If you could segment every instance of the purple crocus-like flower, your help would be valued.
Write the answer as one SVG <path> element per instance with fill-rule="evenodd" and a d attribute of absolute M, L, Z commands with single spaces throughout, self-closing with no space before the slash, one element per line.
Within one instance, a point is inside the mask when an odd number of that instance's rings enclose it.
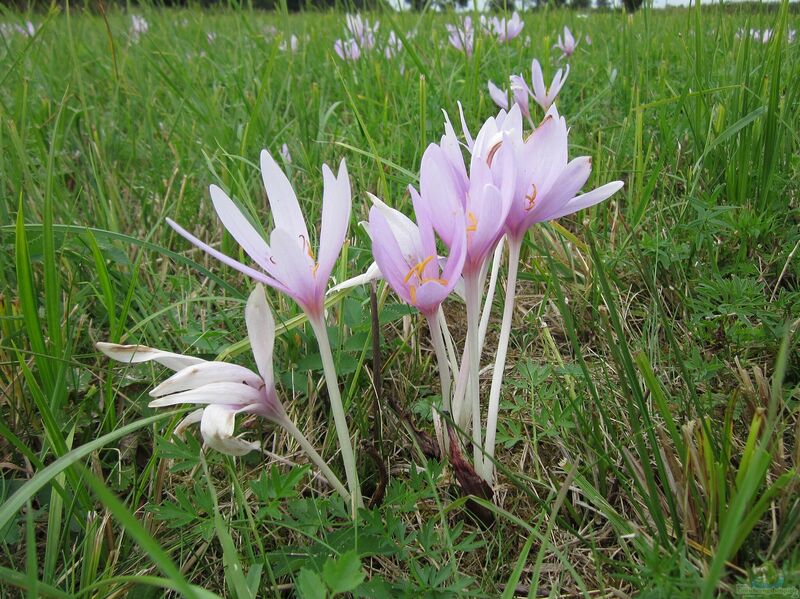
<path fill-rule="evenodd" d="M 542 70 L 540 65 L 537 59 L 533 59 L 531 67 L 531 77 L 533 92 L 525 86 L 527 91 L 535 101 L 546 113 L 555 100 L 567 79 L 571 66 L 567 65 L 565 70 L 559 69 L 554 76 L 549 89 L 546 88 Z M 521 80 L 522 86 L 526 83 Z"/>
<path fill-rule="evenodd" d="M 467 15 L 460 24 L 456 25 L 450 24 L 445 25 L 448 31 L 450 44 L 457 49 L 464 52 L 467 57 L 471 57 L 473 52 L 474 44 L 474 31 L 471 18 Z"/>
<path fill-rule="evenodd" d="M 354 61 L 360 59 L 360 49 L 355 39 L 344 40 L 338 39 L 334 43 L 334 49 L 338 56 L 343 60 L 349 60 Z"/>
<path fill-rule="evenodd" d="M 170 226 L 183 237 L 218 260 L 262 283 L 289 295 L 299 304 L 312 320 L 321 321 L 324 297 L 330 274 L 341 250 L 348 228 L 351 209 L 351 189 L 345 162 L 341 162 L 337 176 L 324 164 L 322 168 L 324 184 L 322 206 L 322 222 L 318 255 L 314 252 L 304 218 L 294 191 L 288 179 L 267 151 L 263 150 L 261 154 L 262 177 L 275 223 L 268 244 L 261 235 L 224 191 L 215 185 L 210 186 L 211 197 L 216 212 L 226 228 L 261 270 L 246 265 L 212 248 L 169 219 Z"/>
<path fill-rule="evenodd" d="M 622 181 L 611 182 L 584 194 L 577 195 L 591 174 L 591 157 L 585 156 L 568 161 L 568 129 L 564 117 L 559 116 L 557 109 L 553 105 L 537 129 L 524 142 L 521 135 L 511 133 L 505 138 L 511 142 L 515 159 L 519 167 L 516 173 L 516 190 L 506 223 L 507 232 L 510 238 L 520 239 L 533 224 L 563 217 L 603 201 L 623 187 Z"/>
<path fill-rule="evenodd" d="M 515 103 L 519 106 L 520 111 L 525 118 L 529 118 L 530 113 L 528 96 L 529 92 L 527 86 L 521 76 L 515 75 L 511 75 L 510 80 Z M 496 105 L 505 110 L 509 109 L 507 92 L 499 88 L 490 80 L 487 85 L 491 99 L 495 102 Z"/>
<path fill-rule="evenodd" d="M 510 19 L 502 18 L 502 19 L 495 17 L 490 21 L 492 32 L 496 37 L 498 41 L 502 43 L 507 42 L 519 36 L 524 26 L 524 22 L 520 18 L 518 13 L 515 10 Z"/>
<path fill-rule="evenodd" d="M 402 300 L 418 309 L 430 320 L 435 318 L 440 305 L 452 291 L 460 277 L 466 256 L 467 242 L 465 220 L 460 208 L 452 201 L 449 228 L 452 232 L 448 257 L 440 260 L 437 251 L 431 212 L 415 189 L 410 186 L 409 191 L 411 195 L 417 224 L 400 212 L 389 207 L 372 195 L 374 205 L 370 211 L 368 229 L 372 242 L 373 255 L 382 275 Z"/>
<path fill-rule="evenodd" d="M 375 35 L 381 22 L 377 21 L 371 26 L 368 19 L 362 19 L 361 15 L 357 14 L 356 15 L 346 14 L 346 25 L 348 30 L 353 37 L 360 48 L 364 50 L 368 50 L 373 48 L 375 44 Z"/>
<path fill-rule="evenodd" d="M 562 58 L 571 56 L 574 52 L 580 40 L 580 37 L 576 40 L 567 26 L 565 26 L 563 32 L 563 37 L 559 34 L 557 42 L 552 48 L 559 48 L 562 52 Z"/>

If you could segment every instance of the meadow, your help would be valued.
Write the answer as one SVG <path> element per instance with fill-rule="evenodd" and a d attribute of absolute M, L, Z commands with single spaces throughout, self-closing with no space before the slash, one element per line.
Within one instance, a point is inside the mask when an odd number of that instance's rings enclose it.
<path fill-rule="evenodd" d="M 758 11 L 695 7 L 633 14 L 546 9 L 525 14 L 522 35 L 504 44 L 479 34 L 471 57 L 449 45 L 446 24 L 461 18 L 454 14 L 384 12 L 365 16 L 380 20 L 379 41 L 397 31 L 404 48 L 389 58 L 380 48 L 347 62 L 336 55 L 333 41 L 345 37 L 344 13 L 286 14 L 237 10 L 135 10 L 149 27 L 135 35 L 129 13 L 55 10 L 47 14 L 2 13 L 3 23 L 36 25 L 33 36 L 7 27 L 0 38 L 0 530 L 0 592 L 3 596 L 72 597 L 487 596 L 702 597 L 800 593 L 800 357 L 800 42 L 788 38 L 800 22 L 788 2 Z M 239 430 L 268 450 L 234 458 L 205 448 L 196 429 L 173 435 L 188 408 L 148 409 L 148 391 L 166 375 L 161 365 L 120 365 L 97 352 L 96 342 L 136 343 L 252 367 L 243 312 L 253 281 L 193 248 L 164 223 L 167 216 L 229 255 L 247 258 L 214 214 L 207 186 L 220 185 L 268 230 L 271 217 L 257 164 L 260 150 L 267 147 L 293 183 L 311 230 L 319 222 L 323 184 L 320 167 L 346 161 L 354 197 L 348 238 L 332 274 L 337 283 L 363 272 L 372 263 L 370 238 L 359 223 L 369 217 L 368 191 L 410 215 L 409 185 L 418 183 L 421 156 L 444 133 L 444 108 L 456 124 L 460 102 L 471 130 L 498 111 L 486 88 L 541 61 L 547 81 L 564 61 L 553 47 L 565 24 L 581 37 L 557 105 L 570 127 L 570 156 L 592 156 L 591 188 L 619 178 L 625 187 L 607 201 L 577 214 L 533 227 L 524 240 L 497 436 L 495 497 L 468 501 L 448 462 L 426 456 L 415 429 L 431 434 L 440 387 L 426 322 L 381 282 L 328 295 L 327 323 L 367 507 L 353 520 L 344 501 L 321 482 L 292 438 L 279 428 L 240 415 Z M 277 322 L 275 376 L 286 411 L 342 476 L 317 344 L 300 308 L 280 293 L 267 291 Z M 453 336 L 462 341 L 467 325 L 458 299 L 445 304 Z M 503 299 L 503 268 L 487 339 L 497 339 Z M 766 44 L 747 33 L 751 28 L 774 30 Z M 492 515 L 489 524 L 476 517 L 476 504 Z"/>

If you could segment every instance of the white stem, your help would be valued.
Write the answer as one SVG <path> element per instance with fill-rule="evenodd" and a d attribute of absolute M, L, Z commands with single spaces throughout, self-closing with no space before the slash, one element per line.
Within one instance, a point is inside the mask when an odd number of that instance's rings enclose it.
<path fill-rule="evenodd" d="M 488 409 L 485 448 L 486 457 L 483 463 L 483 468 L 478 471 L 487 483 L 493 484 L 494 466 L 493 462 L 495 447 L 500 395 L 503 379 L 514 309 L 516 284 L 521 243 L 521 238 L 509 238 L 509 263 L 503 315 L 500 335 L 496 352 L 496 357 L 492 377 Z"/>
<path fill-rule="evenodd" d="M 447 353 L 450 363 L 451 372 L 457 372 L 459 368 L 455 350 L 455 347 L 452 336 L 449 330 L 444 312 L 440 305 L 438 313 L 438 320 L 441 327 L 447 349 Z"/>
<path fill-rule="evenodd" d="M 337 377 L 326 326 L 322 317 L 309 319 L 318 341 L 334 421 L 351 498 L 351 508 L 353 517 L 357 517 L 357 509 L 363 507 L 354 454 L 339 390 Z"/>
<path fill-rule="evenodd" d="M 483 349 L 494 297 L 498 275 L 502 259 L 504 243 L 506 237 L 503 237 L 498 244 L 494 252 L 489 283 L 486 299 L 484 303 L 480 324 L 479 350 Z"/>
<path fill-rule="evenodd" d="M 440 380 L 442 403 L 443 409 L 450 414 L 451 408 L 450 392 L 451 390 L 451 377 L 447 353 L 440 326 L 437 312 L 426 316 L 437 360 Z M 443 425 L 438 411 L 434 410 L 433 415 L 439 447 L 443 455 L 448 447 L 446 429 L 446 423 Z"/>
<path fill-rule="evenodd" d="M 474 463 L 477 471 L 481 472 L 482 456 L 479 376 L 480 362 L 479 339 L 479 322 L 481 306 L 481 289 L 479 273 L 465 275 L 467 322 L 468 320 L 467 337 L 467 345 L 469 358 L 468 393 L 468 398 L 472 414 L 472 432 Z"/>
<path fill-rule="evenodd" d="M 351 503 L 351 495 L 310 442 L 288 417 L 279 424 L 295 439 L 311 460 L 317 467 L 333 488 L 344 498 L 347 503 Z"/>

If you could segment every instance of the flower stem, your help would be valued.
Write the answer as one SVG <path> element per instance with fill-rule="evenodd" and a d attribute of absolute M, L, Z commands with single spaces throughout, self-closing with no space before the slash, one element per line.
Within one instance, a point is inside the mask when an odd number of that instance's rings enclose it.
<path fill-rule="evenodd" d="M 307 455 L 320 471 L 334 489 L 344 498 L 347 503 L 351 503 L 351 495 L 344 486 L 340 480 L 333 472 L 328 465 L 305 436 L 288 417 L 280 422 L 281 426 L 296 440 Z"/>
<path fill-rule="evenodd" d="M 487 425 L 485 443 L 486 456 L 482 467 L 478 471 L 487 483 L 493 484 L 494 466 L 493 462 L 495 446 L 500 394 L 502 385 L 515 301 L 515 295 L 518 266 L 522 238 L 508 237 L 509 251 L 509 264 L 501 329 L 492 377 L 487 418 Z"/>
<path fill-rule="evenodd" d="M 357 509 L 363 506 L 352 444 L 347 425 L 332 354 L 325 321 L 321 318 L 308 318 L 318 341 L 332 412 L 351 498 L 351 506 L 353 518 L 357 516 Z"/>
<path fill-rule="evenodd" d="M 476 470 L 480 472 L 482 461 L 481 426 L 479 378 L 480 361 L 479 338 L 479 323 L 481 307 L 480 297 L 481 293 L 480 277 L 479 273 L 464 273 L 465 284 L 467 319 L 468 323 L 467 332 L 467 352 L 469 356 L 468 391 L 468 397 L 472 413 L 472 433 L 474 461 Z"/>
<path fill-rule="evenodd" d="M 503 237 L 497 245 L 494 251 L 488 288 L 480 323 L 479 344 L 479 349 L 482 351 L 484 345 L 485 337 L 491 312 L 496 286 L 497 279 L 502 257 L 505 237 Z"/>
<path fill-rule="evenodd" d="M 450 398 L 451 384 L 451 378 L 448 358 L 446 349 L 439 320 L 439 309 L 431 314 L 425 314 L 427 320 L 437 360 L 439 373 L 443 410 L 449 414 L 451 411 L 451 402 Z M 445 430 L 443 429 L 441 419 L 438 412 L 434 411 L 434 422 L 436 426 L 437 438 L 440 450 L 444 453 L 448 446 L 446 430 L 446 423 L 444 423 Z"/>

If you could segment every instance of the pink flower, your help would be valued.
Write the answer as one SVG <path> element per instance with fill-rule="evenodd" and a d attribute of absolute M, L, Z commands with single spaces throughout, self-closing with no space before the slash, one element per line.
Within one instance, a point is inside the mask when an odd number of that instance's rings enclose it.
<path fill-rule="evenodd" d="M 525 118 L 529 118 L 529 104 L 528 97 L 529 91 L 522 77 L 517 75 L 510 76 L 511 86 L 511 90 L 513 93 L 515 103 L 519 106 L 520 111 Z M 509 110 L 507 93 L 499 88 L 491 81 L 488 81 L 488 88 L 490 96 L 496 105 L 505 110 Z"/>
<path fill-rule="evenodd" d="M 541 67 L 537 59 L 533 59 L 531 67 L 532 82 L 533 92 L 526 85 L 526 89 L 536 103 L 540 105 L 545 112 L 549 110 L 567 79 L 570 69 L 569 65 L 566 66 L 566 71 L 559 69 L 553 78 L 549 90 L 546 87 Z M 522 83 L 524 86 L 524 79 Z"/>
<path fill-rule="evenodd" d="M 571 56 L 575 50 L 580 40 L 580 37 L 576 40 L 566 25 L 563 31 L 563 39 L 561 35 L 558 36 L 557 44 L 554 45 L 553 48 L 558 48 L 563 52 L 562 58 Z"/>
<path fill-rule="evenodd" d="M 533 224 L 563 217 L 603 201 L 623 187 L 622 181 L 611 182 L 584 194 L 577 195 L 587 181 L 591 172 L 591 157 L 585 156 L 568 161 L 568 131 L 565 119 L 559 116 L 557 109 L 553 105 L 537 129 L 524 142 L 521 135 L 515 132 L 508 133 L 505 138 L 513 149 L 514 159 L 518 166 L 516 173 L 514 198 L 506 222 L 506 229 L 510 237 L 521 238 Z"/>
<path fill-rule="evenodd" d="M 402 51 L 403 47 L 402 41 L 398 38 L 393 29 L 390 33 L 385 46 L 384 52 L 387 59 L 391 59 L 400 52 Z"/>
<path fill-rule="evenodd" d="M 337 39 L 334 44 L 334 49 L 338 56 L 343 60 L 350 60 L 354 61 L 360 59 L 360 50 L 358 45 L 354 39 L 349 39 L 344 41 L 340 39 Z"/>
<path fill-rule="evenodd" d="M 490 21 L 494 34 L 499 42 L 507 42 L 519 36 L 524 26 L 524 22 L 520 19 L 519 14 L 515 11 L 510 19 L 503 18 L 499 20 L 496 16 Z"/>
<path fill-rule="evenodd" d="M 357 44 L 361 49 L 368 50 L 374 47 L 375 43 L 375 35 L 381 22 L 377 21 L 371 26 L 368 19 L 362 19 L 360 15 L 356 14 L 357 15 L 346 14 L 346 25 L 348 30 Z"/>
<path fill-rule="evenodd" d="M 468 16 L 463 19 L 462 23 L 458 25 L 448 24 L 445 25 L 448 31 L 450 44 L 457 49 L 463 51 L 467 57 L 471 57 L 473 52 L 474 38 L 474 32 L 471 18 Z"/>
<path fill-rule="evenodd" d="M 324 184 L 322 206 L 322 221 L 319 247 L 316 255 L 295 193 L 289 181 L 268 152 L 262 149 L 261 158 L 262 177 L 272 212 L 275 225 L 268 244 L 233 201 L 216 185 L 210 185 L 211 198 L 216 212 L 225 227 L 261 270 L 246 265 L 212 248 L 169 219 L 168 224 L 184 238 L 227 265 L 252 278 L 292 297 L 310 317 L 318 322 L 322 318 L 324 295 L 331 272 L 341 250 L 349 224 L 351 208 L 351 190 L 345 162 L 341 162 L 337 176 L 324 164 L 322 168 Z"/>
<path fill-rule="evenodd" d="M 414 188 L 409 186 L 417 222 L 417 225 L 400 212 L 389 207 L 372 195 L 374 205 L 370 211 L 368 231 L 371 238 L 373 255 L 382 275 L 402 300 L 418 309 L 429 319 L 434 319 L 440 305 L 453 290 L 461 274 L 466 255 L 466 228 L 463 214 L 456 203 L 443 197 L 442 201 L 451 205 L 450 223 L 452 232 L 448 257 L 440 259 L 437 253 L 431 212 Z M 422 162 L 429 154 L 427 150 Z"/>

